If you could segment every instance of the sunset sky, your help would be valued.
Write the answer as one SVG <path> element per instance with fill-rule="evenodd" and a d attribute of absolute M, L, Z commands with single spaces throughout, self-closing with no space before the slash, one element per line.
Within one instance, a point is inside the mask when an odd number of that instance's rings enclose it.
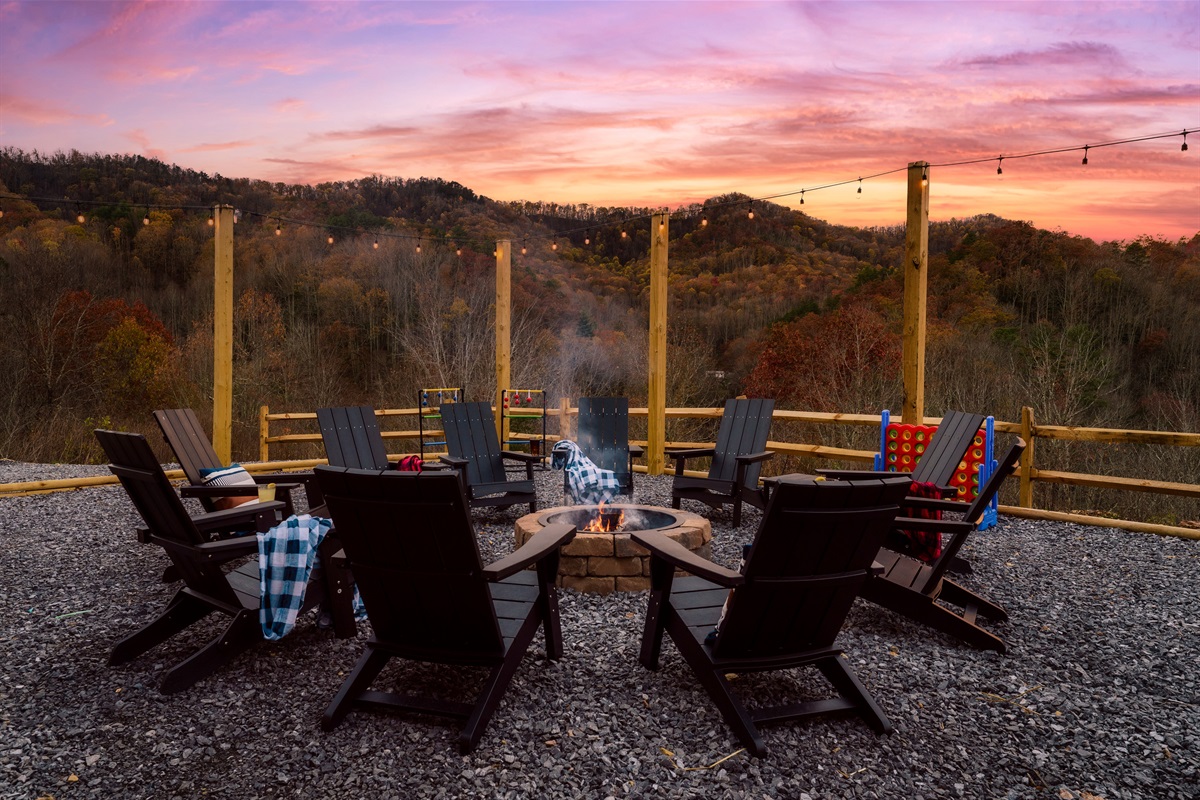
<path fill-rule="evenodd" d="M 1017 160 L 1019 154 L 1200 128 L 1200 2 L 791 2 L 382 2 L 0 2 L 0 145 L 27 150 L 141 154 L 212 174 L 311 184 L 370 175 L 443 177 L 494 199 L 674 207 L 731 191 L 762 198 L 848 179 L 853 185 L 806 193 L 805 212 L 842 225 L 890 225 L 904 222 L 904 166 L 920 159 L 937 165 L 983 157 L 988 163 L 931 169 L 931 216 L 935 221 L 987 212 L 1105 241 L 1148 234 L 1173 240 L 1200 232 L 1200 131 L 1181 153 L 1181 137 L 1090 150 L 1086 167 L 1079 151 Z M 856 178 L 899 169 L 897 174 L 865 181 L 859 195 Z"/>

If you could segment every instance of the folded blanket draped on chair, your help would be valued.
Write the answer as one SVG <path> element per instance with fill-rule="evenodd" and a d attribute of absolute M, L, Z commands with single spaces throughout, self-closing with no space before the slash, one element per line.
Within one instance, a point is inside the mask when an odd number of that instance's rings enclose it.
<path fill-rule="evenodd" d="M 303 514 L 291 516 L 266 532 L 257 533 L 259 556 L 260 592 L 261 599 L 260 620 L 264 639 L 274 641 L 282 638 L 290 632 L 303 605 L 305 594 L 312 571 L 320 566 L 318 548 L 333 524 L 330 519 Z M 353 602 L 356 618 L 364 619 L 365 611 L 355 586 Z"/>
<path fill-rule="evenodd" d="M 552 469 L 566 469 L 568 492 L 572 504 L 587 504 L 592 505 L 611 502 L 620 492 L 620 483 L 613 471 L 598 468 L 582 451 L 575 442 L 568 440 L 561 440 L 553 447 L 551 463 Z"/>

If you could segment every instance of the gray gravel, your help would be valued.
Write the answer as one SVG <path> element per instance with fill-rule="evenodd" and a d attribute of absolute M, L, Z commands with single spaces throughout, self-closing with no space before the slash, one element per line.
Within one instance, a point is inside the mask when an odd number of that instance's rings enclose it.
<path fill-rule="evenodd" d="M 882 739 L 853 717 L 768 727 L 766 760 L 740 754 L 704 770 L 740 747 L 670 644 L 665 645 L 662 670 L 650 674 L 635 661 L 647 594 L 600 597 L 561 593 L 566 657 L 553 664 L 534 645 L 475 753 L 458 755 L 453 725 L 424 718 L 354 714 L 332 734 L 319 731 L 318 717 L 361 651 L 366 625 L 357 640 L 339 641 L 308 618 L 283 642 L 261 645 L 189 691 L 166 698 L 156 688 L 162 672 L 216 634 L 218 623 L 203 623 L 127 665 L 112 669 L 105 664 L 111 645 L 164 605 L 173 589 L 156 581 L 166 557 L 132 538 L 136 514 L 119 486 L 0 501 L 0 610 L 0 798 L 380 797 L 1027 798 L 1188 798 L 1200 796 L 1200 591 L 1200 553 L 1195 542 L 1068 524 L 1006 520 L 966 548 L 977 572 L 965 582 L 984 590 L 1010 610 L 1011 622 L 991 626 L 1011 644 L 1008 656 L 976 651 L 860 600 L 840 638 L 849 659 L 897 727 Z M 715 559 L 735 567 L 740 544 L 752 537 L 760 516 L 752 510 L 737 530 L 726 513 L 713 514 Z M 510 552 L 515 510 L 477 515 L 485 560 Z M 105 473 L 105 468 L 0 462 L 0 482 Z M 399 666 L 384 676 L 449 687 L 478 679 L 478 671 Z M 740 678 L 760 696 L 820 686 L 815 673 Z M 638 475 L 638 502 L 665 505 L 671 482 Z M 547 473 L 539 486 L 544 505 L 555 505 L 561 484 Z"/>

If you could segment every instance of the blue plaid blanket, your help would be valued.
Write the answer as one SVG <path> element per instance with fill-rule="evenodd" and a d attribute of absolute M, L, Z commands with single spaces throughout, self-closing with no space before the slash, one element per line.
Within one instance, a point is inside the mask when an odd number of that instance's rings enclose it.
<path fill-rule="evenodd" d="M 560 440 L 552 450 L 551 466 L 555 469 L 566 469 L 568 490 L 572 504 L 587 504 L 592 505 L 611 502 L 620 492 L 620 484 L 614 472 L 598 468 L 591 460 L 586 457 L 575 442 L 568 440 Z"/>
<path fill-rule="evenodd" d="M 268 640 L 278 640 L 290 632 L 303 605 L 308 582 L 313 570 L 319 566 L 318 546 L 333 525 L 330 519 L 303 514 L 291 516 L 264 533 L 257 533 L 259 556 L 260 591 L 261 600 L 260 621 L 264 638 Z M 356 614 L 360 619 L 364 616 L 358 593 L 355 586 L 354 605 Z"/>

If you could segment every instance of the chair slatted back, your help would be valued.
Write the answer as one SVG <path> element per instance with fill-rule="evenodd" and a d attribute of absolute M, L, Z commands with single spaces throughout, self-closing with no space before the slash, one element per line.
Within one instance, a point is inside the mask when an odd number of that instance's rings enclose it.
<path fill-rule="evenodd" d="M 765 451 L 771 425 L 774 406 L 774 399 L 730 399 L 726 402 L 715 446 L 715 453 L 708 475 L 710 479 L 735 481 L 737 465 L 736 456 Z M 754 463 L 747 467 L 744 483 L 747 487 L 757 487 L 762 464 Z"/>
<path fill-rule="evenodd" d="M 315 470 L 376 637 L 409 656 L 458 654 L 461 663 L 475 663 L 503 653 L 503 644 L 487 581 L 482 577 L 482 565 L 467 501 L 457 472 L 400 472 L 389 470 L 363 470 L 318 466 Z"/>
<path fill-rule="evenodd" d="M 921 456 L 912 474 L 913 481 L 930 482 L 940 486 L 949 484 L 965 454 L 985 421 L 984 415 L 950 410 L 942 418 L 926 450 Z"/>
<path fill-rule="evenodd" d="M 1018 437 L 996 469 L 964 512 L 963 519 L 977 525 L 988 505 L 998 492 L 1004 480 L 1015 472 L 1020 458 L 1026 446 L 1025 441 Z M 944 547 L 941 554 L 933 564 L 925 587 L 931 587 L 941 580 L 953 560 L 967 539 L 968 533 L 955 534 L 952 541 Z"/>
<path fill-rule="evenodd" d="M 832 645 L 910 486 L 907 477 L 886 478 L 851 483 L 786 477 L 780 480 L 772 495 L 745 566 L 746 583 L 735 589 L 713 652 L 716 657 L 762 657 L 783 656 Z"/>
<path fill-rule="evenodd" d="M 507 478 L 491 406 L 488 402 L 444 404 L 440 409 L 448 453 L 451 457 L 467 459 L 466 469 L 467 485 L 475 485 L 506 482 Z"/>
<path fill-rule="evenodd" d="M 629 448 L 628 399 L 623 397 L 581 397 L 578 404 L 579 411 L 576 442 L 587 457 L 599 468 L 614 471 L 623 486 L 629 484 Z"/>
<path fill-rule="evenodd" d="M 192 408 L 177 409 L 155 410 L 153 415 L 163 433 L 165 439 L 178 460 L 189 482 L 195 485 L 201 484 L 203 480 L 201 469 L 218 469 L 224 466 Z"/>
<path fill-rule="evenodd" d="M 156 536 L 189 588 L 232 605 L 240 603 L 219 565 L 191 555 L 188 548 L 204 543 L 206 539 L 196 528 L 181 500 L 172 487 L 144 436 L 140 434 L 97 429 L 94 433 L 110 462 L 110 469 L 118 478 L 152 535 Z M 173 548 L 172 542 L 182 546 Z"/>
<path fill-rule="evenodd" d="M 325 407 L 317 409 L 317 418 L 329 464 L 333 466 L 367 469 L 384 469 L 388 467 L 388 458 L 374 410 L 370 406 Z"/>

